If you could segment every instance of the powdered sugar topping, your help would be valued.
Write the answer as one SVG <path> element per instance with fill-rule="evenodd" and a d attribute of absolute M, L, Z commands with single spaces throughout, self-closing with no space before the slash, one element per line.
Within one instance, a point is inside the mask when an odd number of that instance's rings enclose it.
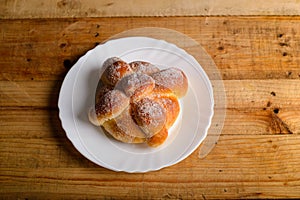
<path fill-rule="evenodd" d="M 156 82 L 156 84 L 162 85 L 168 88 L 172 89 L 174 86 L 178 85 L 182 85 L 183 83 L 183 76 L 182 71 L 176 68 L 168 68 L 152 75 L 152 76 Z"/>

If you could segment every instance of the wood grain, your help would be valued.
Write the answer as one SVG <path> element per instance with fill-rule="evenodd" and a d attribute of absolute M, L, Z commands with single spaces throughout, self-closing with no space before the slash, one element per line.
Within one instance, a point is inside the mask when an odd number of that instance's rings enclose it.
<path fill-rule="evenodd" d="M 0 50 L 1 55 L 0 62 L 0 80 L 62 80 L 68 70 L 79 58 L 96 45 L 116 34 L 129 29 L 145 27 L 162 27 L 176 30 L 190 36 L 206 49 L 220 70 L 223 79 L 300 79 L 299 67 L 300 63 L 300 34 L 299 17 L 208 17 L 176 17 L 172 18 L 135 18 L 65 19 L 13 20 L 12 24 L 10 20 L 1 20 L 0 24 L 3 29 Z"/>
<path fill-rule="evenodd" d="M 206 159 L 202 160 L 197 157 L 197 152 L 193 153 L 190 157 L 173 167 L 145 174 L 136 174 L 116 173 L 86 162 L 84 158 L 65 150 L 66 144 L 58 139 L 29 139 L 25 144 L 23 139 L 14 139 L 0 140 L 3 156 L 1 162 L 1 175 L 0 180 L 3 185 L 0 190 L 1 194 L 13 197 L 41 197 L 58 198 L 63 197 L 80 199 L 101 197 L 122 198 L 128 199 L 133 198 L 166 198 L 170 197 L 175 198 L 199 198 L 203 195 L 207 198 L 243 198 L 298 197 L 300 180 L 299 162 L 300 154 L 298 146 L 299 136 L 286 135 L 282 136 L 229 136 L 221 136 L 219 143 L 213 151 Z M 6 157 L 10 157 L 11 163 L 4 162 Z M 12 144 L 15 148 L 11 149 Z M 120 187 L 124 189 L 116 189 Z"/>
<path fill-rule="evenodd" d="M 0 17 L 12 19 L 19 18 L 49 18 L 92 17 L 121 17 L 136 16 L 140 17 L 151 16 L 218 16 L 222 15 L 225 16 L 236 15 L 240 16 L 245 15 L 247 16 L 252 15 L 300 15 L 300 3 L 296 0 L 285 0 L 281 1 L 271 0 L 267 1 L 227 0 L 216 0 L 212 1 L 206 0 L 199 1 L 195 0 L 188 0 L 184 1 L 180 0 L 148 0 L 140 1 L 130 0 L 124 1 L 96 0 L 72 0 L 44 1 L 42 2 L 38 0 L 21 1 L 17 1 L 4 0 L 0 5 Z"/>
<path fill-rule="evenodd" d="M 226 107 L 227 111 L 225 125 L 223 134 L 262 134 L 271 133 L 282 134 L 280 133 L 296 134 L 300 134 L 300 106 L 299 102 L 300 96 L 300 84 L 299 80 L 231 80 L 225 80 L 224 82 L 226 93 Z M 0 104 L 4 109 L 0 113 L 2 121 L 2 128 L 4 131 L 6 126 L 13 131 L 21 131 L 28 126 L 30 128 L 39 126 L 47 122 L 48 118 L 40 118 L 44 115 L 47 116 L 51 115 L 45 111 L 40 113 L 36 116 L 36 111 L 35 107 L 44 109 L 57 107 L 58 95 L 61 84 L 55 81 L 46 81 L 14 82 L 0 81 L 1 95 Z M 214 92 L 217 96 L 221 88 L 216 88 Z M 43 120 L 37 126 L 34 122 L 37 120 Z M 28 113 L 34 116 L 32 119 L 27 117 Z M 16 122 L 10 121 L 5 119 L 17 119 Z M 53 127 L 50 123 L 45 127 Z M 56 111 L 53 115 L 57 117 Z M 51 132 L 51 128 L 46 130 Z M 22 109 L 26 109 L 24 113 Z M 226 109 L 221 107 L 220 109 Z"/>
<path fill-rule="evenodd" d="M 299 118 L 300 109 L 296 108 L 284 109 L 277 114 L 275 114 L 271 107 L 269 111 L 264 109 L 253 111 L 245 108 L 240 110 L 232 109 L 228 109 L 226 113 L 226 119 L 222 134 L 223 135 L 269 135 L 292 134 L 296 135 L 300 134 L 300 116 Z M 25 108 L 20 108 L 18 109 L 1 109 L 0 112 L 1 138 L 20 138 L 24 139 L 37 138 L 43 138 L 47 139 L 52 137 L 59 138 L 65 138 L 66 135 L 61 126 L 57 110 L 53 110 Z"/>
<path fill-rule="evenodd" d="M 0 6 L 1 15 L 0 56 L 0 198 L 7 199 L 212 199 L 300 198 L 300 151 L 299 147 L 300 135 L 300 16 L 256 16 L 279 14 L 295 15 L 298 10 L 296 1 L 280 2 L 276 4 L 272 1 L 262 3 L 243 1 L 243 9 L 232 1 L 206 1 L 183 5 L 176 1 L 171 5 L 168 0 L 159 5 L 152 1 L 152 7 L 145 6 L 150 2 L 142 3 L 140 13 L 136 7 L 125 7 L 122 1 L 51 1 L 43 2 L 31 0 L 25 5 L 25 1 L 5 1 Z M 72 145 L 61 126 L 59 118 L 57 104 L 59 91 L 63 80 L 68 71 L 77 60 L 89 50 L 113 35 L 132 28 L 140 28 L 148 26 L 174 29 L 191 37 L 204 47 L 217 65 L 223 79 L 226 93 L 226 106 L 217 109 L 226 109 L 226 119 L 220 138 L 212 152 L 205 159 L 200 159 L 199 149 L 186 159 L 178 164 L 155 172 L 131 174 L 114 172 L 96 165 L 84 158 Z M 175 17 L 131 17 L 135 14 L 141 16 L 152 15 L 177 16 Z M 218 129 L 217 124 L 212 124 L 210 131 L 214 133 Z M 221 92 L 222 88 L 214 87 L 215 96 Z M 228 15 L 248 15 L 242 17 L 215 16 Z M 106 3 L 103 13 L 99 12 L 102 3 Z M 219 86 L 218 80 L 213 79 L 212 83 Z M 90 6 L 95 4 L 95 10 L 90 10 Z M 185 17 L 196 14 L 196 17 Z M 129 5 L 134 1 L 127 1 Z M 88 18 L 74 18 L 84 16 Z M 116 15 L 130 17 L 116 17 Z M 121 6 L 124 10 L 118 11 Z"/>
<path fill-rule="evenodd" d="M 225 91 L 226 95 L 226 107 L 232 109 L 247 109 L 250 111 L 257 111 L 269 108 L 285 108 L 290 109 L 295 108 L 299 108 L 300 104 L 299 100 L 300 96 L 300 80 L 289 80 L 279 79 L 277 80 L 224 80 Z M 41 107 L 57 107 L 58 96 L 62 82 L 54 81 L 0 81 L 0 89 L 1 93 L 0 106 L 7 107 L 28 107 L 32 106 Z M 215 91 L 218 94 L 222 88 L 216 88 Z"/>

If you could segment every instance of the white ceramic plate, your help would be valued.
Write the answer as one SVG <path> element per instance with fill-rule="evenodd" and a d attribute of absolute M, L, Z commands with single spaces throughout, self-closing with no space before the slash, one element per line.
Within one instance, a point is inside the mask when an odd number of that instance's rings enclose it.
<path fill-rule="evenodd" d="M 115 171 L 138 172 L 143 172 L 157 170 L 177 163 L 187 157 L 196 149 L 206 136 L 211 120 L 213 113 L 213 92 L 211 84 L 207 76 L 202 68 L 197 61 L 183 50 L 174 45 L 161 40 L 143 37 L 129 37 L 109 41 L 96 47 L 80 59 L 72 68 L 66 77 L 62 86 L 59 99 L 60 118 L 68 137 L 77 149 L 86 157 L 97 164 Z M 188 77 L 189 83 L 189 88 L 186 96 L 180 100 L 181 108 L 180 116 L 176 122 L 175 126 L 170 130 L 170 134 L 166 142 L 158 148 L 152 148 L 145 145 L 121 143 L 105 135 L 100 128 L 94 126 L 88 121 L 87 112 L 89 107 L 93 105 L 95 91 L 100 75 L 100 67 L 106 59 L 115 55 L 128 62 L 136 60 L 143 60 L 156 64 L 162 68 L 173 66 L 182 69 Z"/>

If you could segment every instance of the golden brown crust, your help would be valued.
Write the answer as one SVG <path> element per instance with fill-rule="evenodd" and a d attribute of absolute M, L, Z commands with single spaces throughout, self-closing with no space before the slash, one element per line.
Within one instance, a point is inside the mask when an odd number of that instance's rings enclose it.
<path fill-rule="evenodd" d="M 153 89 L 155 87 L 155 83 L 153 78 L 152 77 L 145 74 L 139 74 L 135 73 L 127 76 L 117 83 L 116 88 L 119 89 L 124 92 L 127 96 L 131 98 L 131 102 L 135 102 L 149 94 Z"/>
<path fill-rule="evenodd" d="M 133 72 L 134 71 L 136 73 L 140 73 L 149 75 L 160 71 L 160 69 L 154 65 L 148 62 L 142 61 L 136 61 L 129 63 L 129 64 Z"/>
<path fill-rule="evenodd" d="M 118 116 L 121 113 L 128 107 L 129 103 L 129 98 L 122 93 L 121 91 L 117 90 L 111 90 L 103 95 L 95 105 L 95 113 L 97 117 L 99 124 L 101 125 L 106 121 L 113 118 Z"/>
<path fill-rule="evenodd" d="M 115 86 L 117 82 L 121 80 L 123 77 L 132 73 L 133 73 L 130 67 L 127 63 L 120 59 L 114 57 L 106 60 L 103 65 L 104 69 L 105 69 L 101 77 L 101 80 L 105 83 L 112 86 Z"/>
<path fill-rule="evenodd" d="M 167 114 L 164 108 L 159 103 L 152 99 L 152 100 L 148 98 L 144 98 L 138 102 L 132 104 L 131 109 L 132 107 L 132 116 L 137 124 L 142 129 L 145 134 L 147 138 L 149 138 L 158 133 L 165 126 L 166 120 L 166 116 Z"/>
<path fill-rule="evenodd" d="M 147 144 L 152 147 L 156 147 L 164 143 L 165 139 L 166 140 L 168 136 L 168 129 L 164 127 L 160 132 L 153 136 L 149 139 L 147 140 Z"/>
<path fill-rule="evenodd" d="M 179 114 L 180 110 L 180 105 L 178 99 L 173 93 L 170 89 L 167 88 L 160 85 L 156 85 L 154 89 L 152 94 L 149 97 L 161 105 L 165 110 L 166 114 L 166 118 L 165 127 L 168 129 L 173 125 L 177 118 Z"/>
<path fill-rule="evenodd" d="M 103 81 L 101 80 L 99 80 L 96 91 L 95 98 L 95 103 L 96 103 L 100 100 L 103 95 L 112 90 L 113 90 L 114 87 L 110 85 L 103 83 Z"/>
<path fill-rule="evenodd" d="M 159 85 L 169 88 L 175 95 L 179 98 L 183 97 L 186 93 L 188 88 L 188 81 L 186 76 L 183 72 L 183 71 L 177 68 L 172 67 L 160 71 L 151 75 L 155 81 L 156 84 Z"/>
<path fill-rule="evenodd" d="M 127 107 L 120 115 L 115 118 L 105 122 L 102 127 L 111 135 L 116 139 L 122 142 L 129 143 L 144 143 L 146 140 L 145 136 L 141 129 L 139 127 L 133 120 L 130 115 L 129 107 L 128 109 Z"/>

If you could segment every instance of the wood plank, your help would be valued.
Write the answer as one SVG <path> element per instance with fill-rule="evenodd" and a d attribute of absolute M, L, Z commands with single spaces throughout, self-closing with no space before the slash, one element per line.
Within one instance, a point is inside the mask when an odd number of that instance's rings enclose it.
<path fill-rule="evenodd" d="M 268 108 L 278 108 L 279 113 L 281 108 L 296 108 L 300 106 L 300 103 L 296 103 L 300 100 L 300 80 L 284 80 L 280 79 L 278 80 L 225 80 L 224 82 L 226 97 L 227 108 L 239 110 L 239 108 L 248 108 L 249 111 L 257 111 L 264 110 Z M 215 88 L 216 96 L 218 93 L 219 88 Z"/>
<path fill-rule="evenodd" d="M 226 115 L 226 119 L 222 134 L 229 135 L 235 134 L 240 135 L 252 135 L 275 134 L 299 134 L 300 127 L 299 126 L 300 119 L 299 118 L 299 110 L 285 110 L 278 114 L 275 114 L 271 111 L 261 111 L 259 112 L 255 111 L 251 112 L 244 110 L 227 110 Z M 30 138 L 50 138 L 54 135 L 58 138 L 65 137 L 65 134 L 61 127 L 58 117 L 58 111 L 34 110 L 29 110 L 25 109 L 19 110 L 10 110 L 4 109 L 0 111 L 1 127 L 0 133 L 2 138 L 12 138 L 16 137 L 25 139 Z M 211 134 L 215 134 L 220 127 L 213 127 L 213 123 L 210 130 Z"/>
<path fill-rule="evenodd" d="M 8 80 L 9 81 L 0 81 L 0 106 L 3 107 L 9 106 L 9 107 L 13 106 L 24 107 L 28 106 L 29 107 L 57 107 L 59 93 L 62 82 L 52 81 L 19 81 L 21 82 Z"/>
<path fill-rule="evenodd" d="M 223 133 L 228 134 L 280 134 L 284 133 L 291 134 L 300 134 L 300 103 L 300 81 L 296 80 L 264 80 L 260 81 L 252 80 L 244 80 L 242 81 L 232 80 L 225 81 L 226 99 L 226 119 Z M 48 81 L 14 82 L 0 81 L 0 104 L 2 107 L 0 114 L 3 135 L 5 131 L 9 131 L 8 134 L 16 132 L 22 136 L 33 133 L 38 135 L 42 133 L 51 133 L 54 126 L 54 130 L 60 130 L 60 125 L 57 110 L 58 93 L 60 89 L 60 84 L 55 81 Z M 219 129 L 218 124 L 222 117 L 221 115 L 216 115 L 212 125 L 212 132 L 216 132 Z M 214 94 L 217 99 L 221 88 L 215 88 Z M 56 109 L 52 111 L 35 109 L 35 107 L 44 109 L 51 108 Z M 218 109 L 225 109 L 225 108 L 218 106 Z"/>
<path fill-rule="evenodd" d="M 261 111 L 237 110 L 235 109 L 226 111 L 226 118 L 224 126 L 221 134 L 227 134 L 238 135 L 240 134 L 247 135 L 276 134 L 300 134 L 300 124 L 299 126 L 300 118 L 300 109 L 282 109 L 279 114 L 275 114 L 273 108 L 267 108 L 267 110 L 262 109 Z"/>
<path fill-rule="evenodd" d="M 300 108 L 287 108 L 283 109 L 278 113 L 274 113 L 275 108 L 270 107 L 265 108 L 267 109 L 255 110 L 246 108 L 236 109 L 227 109 L 223 128 L 219 124 L 222 120 L 223 115 L 215 115 L 212 121 L 212 124 L 208 132 L 209 139 L 214 139 L 218 134 L 227 135 L 253 135 L 288 134 L 300 134 L 300 124 L 299 126 L 300 118 Z M 222 132 L 220 134 L 220 127 Z"/>
<path fill-rule="evenodd" d="M 78 199 L 96 197 L 123 198 L 127 199 L 138 198 L 193 198 L 198 199 L 202 197 L 209 198 L 279 198 L 296 197 L 300 195 L 300 171 L 299 167 L 300 162 L 299 135 L 276 135 L 246 136 L 222 135 L 215 149 L 204 159 L 199 159 L 197 150 L 188 158 L 176 165 L 156 172 L 137 174 L 116 173 L 94 165 L 86 164 L 85 159 L 73 153 L 62 153 L 65 143 L 64 141 L 58 148 L 58 139 L 31 139 L 26 141 L 22 139 L 1 139 L 1 162 L 0 166 L 1 174 L 0 179 L 1 185 L 0 192 L 1 196 L 17 197 L 21 198 L 30 197 L 42 197 L 46 195 L 50 198 L 73 198 Z M 118 189 L 122 185 L 122 190 Z"/>
<path fill-rule="evenodd" d="M 69 0 L 49 1 L 42 2 L 37 0 L 23 1 L 13 1 L 5 0 L 0 7 L 1 18 L 11 19 L 20 18 L 49 18 L 90 17 L 121 17 L 136 16 L 140 17 L 149 16 L 205 16 L 236 15 L 240 16 L 245 15 L 247 16 L 252 15 L 299 15 L 300 6 L 298 0 L 290 0 L 278 1 L 274 0 L 264 1 L 251 1 L 243 0 L 239 1 L 235 0 L 216 0 L 212 1 L 206 0 L 202 1 L 192 0 L 188 0 L 184 1 L 180 0 L 149 0 L 137 2 L 133 0 L 121 1 L 97 0 L 79 0 L 73 1 Z"/>
<path fill-rule="evenodd" d="M 53 138 L 65 138 L 66 135 L 62 128 L 59 118 L 57 109 L 50 110 L 46 109 L 27 108 L 13 109 L 8 109 L 2 108 L 0 111 L 0 122 L 1 130 L 0 128 L 1 138 L 21 138 L 25 140 L 32 138 L 42 138 L 46 139 Z"/>
<path fill-rule="evenodd" d="M 274 80 L 224 80 L 224 84 L 226 96 L 226 107 L 229 109 L 247 109 L 251 112 L 275 108 L 280 112 L 280 109 L 286 109 L 290 110 L 294 107 L 296 109 L 300 107 L 300 80 L 295 79 L 287 80 Z M 62 82 L 54 81 L 0 81 L 0 107 L 51 107 L 56 108 L 57 106 L 58 96 Z M 221 93 L 223 88 L 214 87 L 215 97 L 217 97 Z M 211 82 L 214 83 L 218 84 L 218 81 Z"/>
<path fill-rule="evenodd" d="M 245 80 L 241 81 L 233 80 L 225 80 L 226 99 L 226 119 L 223 133 L 228 134 L 282 134 L 280 133 L 296 134 L 300 134 L 300 100 L 300 80 Z M 0 104 L 2 108 L 0 112 L 2 135 L 8 130 L 8 135 L 15 132 L 23 136 L 27 134 L 38 134 L 33 137 L 38 137 L 39 134 L 47 133 L 51 134 L 52 130 L 60 130 L 60 125 L 57 110 L 58 93 L 60 89 L 60 83 L 53 81 L 9 82 L 5 81 L 0 81 Z M 223 116 L 217 114 L 212 125 L 212 132 L 216 132 L 219 128 L 217 122 L 219 122 Z M 221 88 L 215 88 L 214 94 L 217 99 Z M 39 110 L 34 107 L 43 109 L 54 108 L 54 110 Z M 225 109 L 224 107 L 216 106 L 220 109 Z"/>
<path fill-rule="evenodd" d="M 25 80 L 62 80 L 68 70 L 79 58 L 96 45 L 116 34 L 129 29 L 147 27 L 160 27 L 172 29 L 183 33 L 192 38 L 202 45 L 213 59 L 221 73 L 223 79 L 229 80 L 254 79 L 300 79 L 300 34 L 299 17 L 204 17 L 140 18 L 132 18 L 109 18 L 57 19 L 19 20 L 0 20 L 2 31 L 0 50 L 0 80 L 10 80 L 14 81 Z"/>
<path fill-rule="evenodd" d="M 283 134 L 300 134 L 300 108 L 284 108 L 280 110 L 278 114 L 275 114 L 273 108 L 270 107 L 265 110 L 264 109 L 256 110 L 250 110 L 246 108 L 236 109 L 228 109 L 226 112 L 226 117 L 223 129 L 222 130 L 222 135 L 260 135 Z M 66 134 L 62 128 L 61 123 L 59 119 L 57 110 L 31 109 L 22 108 L 20 109 L 0 109 L 0 125 L 1 127 L 0 132 L 1 138 L 21 138 L 25 140 L 32 138 L 65 138 Z M 216 123 L 220 122 L 220 116 L 216 116 L 214 119 L 208 134 L 212 136 L 217 133 L 220 127 L 215 125 Z"/>

